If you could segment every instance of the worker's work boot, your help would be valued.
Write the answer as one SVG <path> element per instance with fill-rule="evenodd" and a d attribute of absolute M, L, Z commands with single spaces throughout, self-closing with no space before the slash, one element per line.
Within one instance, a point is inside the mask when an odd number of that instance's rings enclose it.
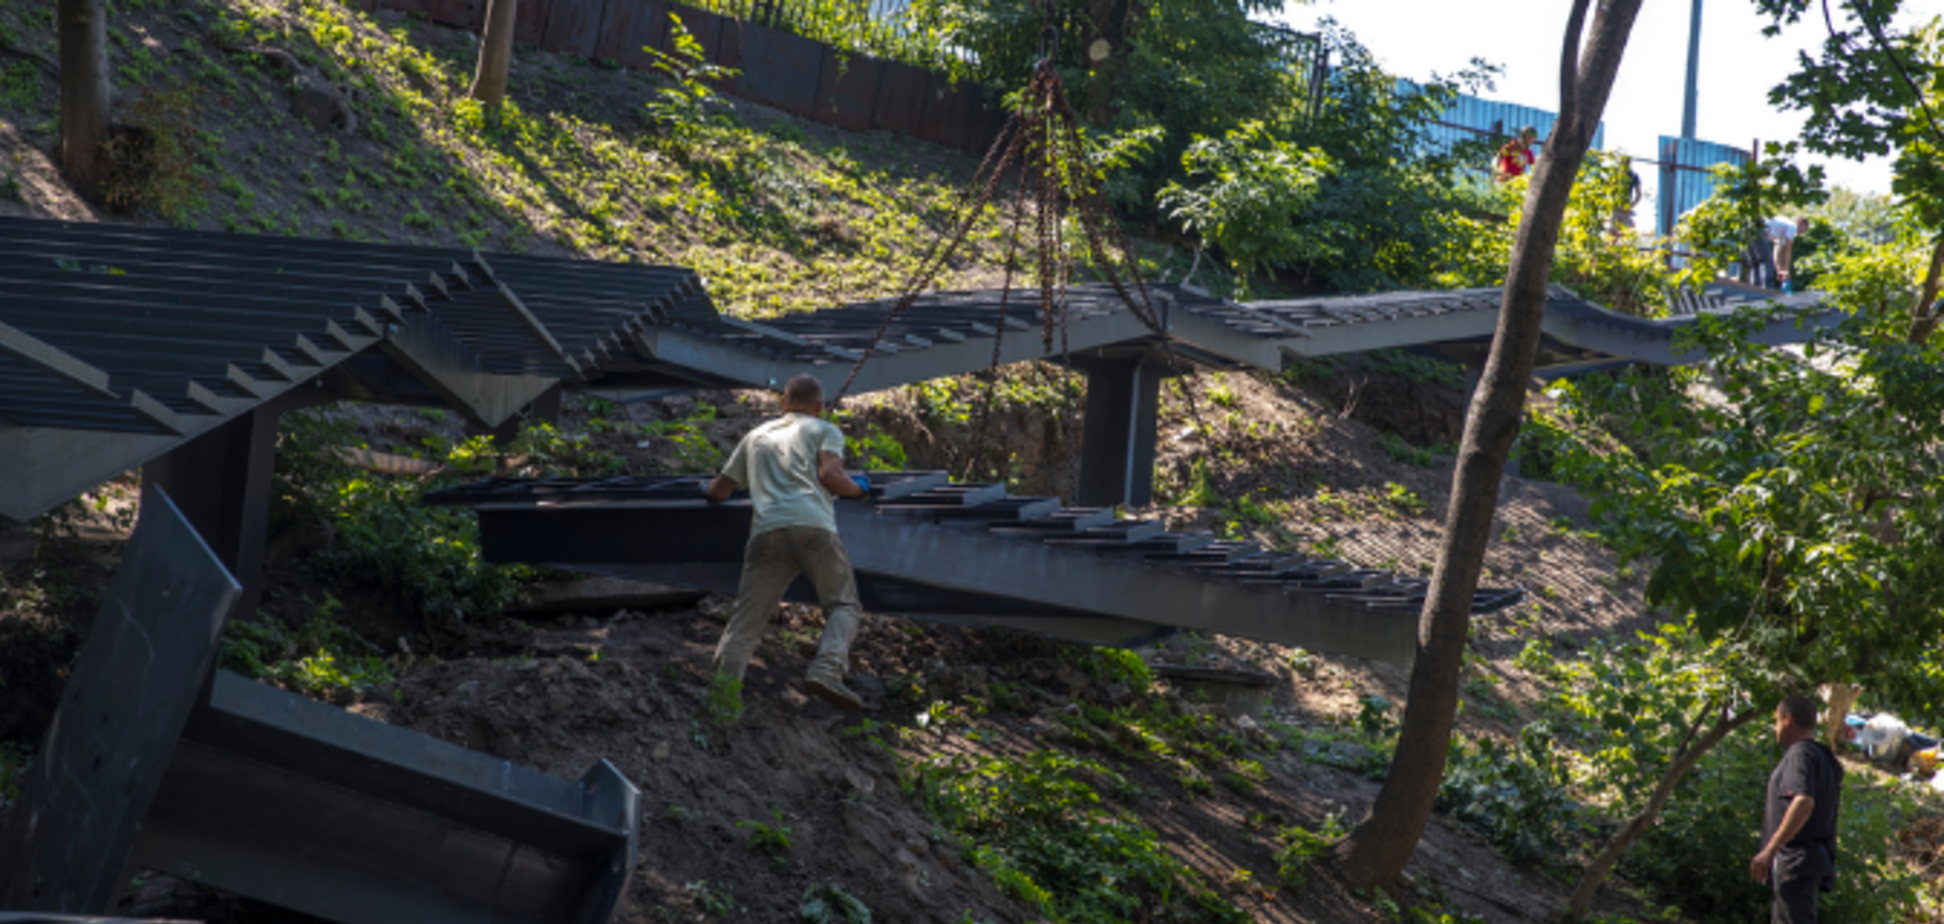
<path fill-rule="evenodd" d="M 864 708 L 864 702 L 844 684 L 840 669 L 830 660 L 820 658 L 812 664 L 806 678 L 805 685 L 806 691 L 821 698 L 845 712 L 861 712 Z"/>

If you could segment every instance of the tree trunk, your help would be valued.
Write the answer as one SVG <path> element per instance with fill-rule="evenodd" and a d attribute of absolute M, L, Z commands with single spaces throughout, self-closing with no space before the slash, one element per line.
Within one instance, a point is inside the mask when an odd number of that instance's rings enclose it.
<path fill-rule="evenodd" d="M 1406 865 L 1431 814 L 1443 772 L 1456 709 L 1472 601 L 1488 544 L 1503 467 L 1520 424 L 1541 330 L 1554 251 L 1570 192 L 1605 105 L 1641 0 L 1602 0 L 1584 57 L 1578 53 L 1589 0 L 1575 0 L 1561 60 L 1562 113 L 1538 163 L 1528 191 L 1493 342 L 1479 388 L 1469 407 L 1440 554 L 1420 620 L 1419 638 L 1399 740 L 1387 778 L 1369 814 L 1336 850 L 1344 877 L 1354 887 L 1389 886 Z"/>
<path fill-rule="evenodd" d="M 490 107 L 497 107 L 502 101 L 505 93 L 510 63 L 518 0 L 489 0 L 485 29 L 482 36 L 475 80 L 468 95 Z"/>
<path fill-rule="evenodd" d="M 1698 740 L 1675 757 L 1652 793 L 1647 803 L 1605 846 L 1584 872 L 1567 906 L 1559 917 L 1566 922 L 1578 921 L 1590 908 L 1594 897 L 1615 864 L 1652 824 L 1671 797 L 1676 786 L 1702 757 L 1730 733 L 1766 711 L 1760 708 L 1753 708 L 1736 715 L 1724 715 Z"/>
<path fill-rule="evenodd" d="M 1944 238 L 1940 238 L 1935 244 L 1926 277 L 1921 286 L 1917 301 L 1913 309 L 1913 321 L 1906 340 L 1913 344 L 1922 344 L 1927 341 L 1938 324 L 1944 307 L 1938 304 L 1940 281 L 1944 276 Z"/>
<path fill-rule="evenodd" d="M 106 176 L 109 160 L 105 151 L 110 121 L 110 93 L 105 0 L 57 0 L 60 79 L 61 161 L 63 171 L 74 186 L 86 195 L 97 195 Z"/>
<path fill-rule="evenodd" d="M 1830 683 L 1828 687 L 1828 707 L 1824 717 L 1824 732 L 1828 746 L 1835 748 L 1844 741 L 1847 731 L 1847 717 L 1861 691 L 1861 687 L 1855 684 L 1839 683 Z"/>

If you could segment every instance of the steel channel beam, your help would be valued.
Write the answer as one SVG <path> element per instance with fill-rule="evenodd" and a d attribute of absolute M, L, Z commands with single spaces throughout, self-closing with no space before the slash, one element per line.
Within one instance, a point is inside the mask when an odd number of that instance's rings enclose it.
<path fill-rule="evenodd" d="M 206 706 L 191 719 L 132 854 L 130 862 L 347 924 L 413 921 L 458 924 L 492 920 L 514 922 L 605 921 L 633 865 L 639 796 L 623 776 L 599 766 L 581 783 L 570 782 L 219 671 Z"/>
<path fill-rule="evenodd" d="M 0 832 L 0 905 L 11 909 L 86 914 L 104 913 L 125 892 L 124 863 L 157 794 L 161 778 L 215 657 L 221 626 L 240 589 L 162 491 L 145 491 L 139 521 L 69 679 L 40 753 L 25 775 L 10 825 Z"/>
<path fill-rule="evenodd" d="M 1564 302 L 1556 300 L 1549 305 L 1543 328 L 1546 334 L 1574 347 L 1657 365 L 1680 365 L 1703 360 L 1706 355 L 1697 350 L 1676 350 L 1674 340 L 1676 332 L 1695 323 L 1695 316 L 1664 319 L 1642 319 L 1620 314 L 1583 302 Z M 1825 330 L 1839 324 L 1844 316 L 1837 312 L 1827 311 L 1814 314 L 1789 314 L 1773 319 L 1748 339 L 1754 342 L 1773 345 L 1803 342 L 1812 334 L 1799 325 Z"/>
<path fill-rule="evenodd" d="M 853 364 L 837 361 L 821 364 L 769 358 L 727 343 L 663 328 L 637 337 L 640 349 L 660 360 L 705 371 L 751 385 L 774 388 L 800 372 L 819 378 L 829 394 L 842 385 Z M 986 369 L 993 364 L 993 342 L 982 337 L 915 350 L 876 354 L 864 365 L 851 389 L 856 393 L 866 393 L 939 377 Z M 1242 334 L 1218 323 L 1176 312 L 1170 322 L 1172 335 L 1222 355 L 1263 368 L 1280 369 L 1279 347 L 1283 341 Z M 1149 337 L 1154 332 L 1132 314 L 1124 312 L 1072 323 L 1069 329 L 1068 349 L 1077 352 Z M 1058 354 L 1048 354 L 1034 332 L 1009 331 L 1000 345 L 1000 365 L 1030 360 L 1053 360 Z"/>
<path fill-rule="evenodd" d="M 838 506 L 838 528 L 857 572 L 960 592 L 1007 597 L 1078 613 L 1226 634 L 1384 660 L 1408 661 L 1415 651 L 1416 613 L 1376 611 L 1333 603 L 1321 595 L 1288 593 L 1281 586 L 1212 581 L 1178 569 L 1143 567 L 1140 562 L 988 534 L 982 529 L 940 527 L 923 518 L 879 514 L 874 508 L 846 504 Z M 747 505 L 713 507 L 697 502 L 481 506 L 481 543 L 490 561 L 548 563 L 575 568 L 644 563 L 739 563 L 746 532 Z"/>
<path fill-rule="evenodd" d="M 178 417 L 181 436 L 40 427 L 0 427 L 0 468 L 8 473 L 0 482 L 0 515 L 20 523 L 96 486 L 226 422 L 253 405 L 245 405 L 235 413 Z M 308 375 L 300 381 L 262 382 L 261 401 L 268 401 L 311 381 Z"/>
<path fill-rule="evenodd" d="M 266 277 L 299 275 L 348 276 L 353 278 L 396 277 L 418 284 L 456 264 L 481 284 L 485 275 L 476 268 L 480 256 L 471 252 L 382 246 L 375 251 L 357 252 L 340 242 L 265 247 L 265 243 L 279 239 L 248 235 L 210 245 L 180 238 L 181 232 L 163 232 L 155 238 L 107 240 L 92 231 L 80 235 L 40 231 L 11 235 L 0 225 L 0 244 L 8 245 L 10 259 L 69 259 L 113 267 L 130 276 L 146 276 L 148 271 L 183 273 L 194 269 L 201 277 Z M 601 264 L 563 259 L 513 263 L 508 271 L 502 254 L 487 260 L 498 280 L 518 289 L 522 284 L 539 289 L 559 288 L 618 301 L 640 300 L 643 284 L 654 280 L 679 291 L 701 291 L 693 270 L 637 264 Z M 114 278 L 116 274 L 76 272 L 76 278 Z"/>

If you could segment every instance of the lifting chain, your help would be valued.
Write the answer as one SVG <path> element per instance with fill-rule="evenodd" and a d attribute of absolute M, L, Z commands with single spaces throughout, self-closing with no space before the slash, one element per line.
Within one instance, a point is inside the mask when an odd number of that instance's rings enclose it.
<path fill-rule="evenodd" d="M 1070 353 L 1068 289 L 1074 265 L 1067 251 L 1066 223 L 1069 206 L 1082 231 L 1096 270 L 1126 306 L 1160 341 L 1169 370 L 1177 366 L 1165 322 L 1155 308 L 1123 229 L 1112 220 L 1097 189 L 1078 123 L 1055 64 L 1059 38 L 1049 1 L 1034 73 L 1016 109 L 985 156 L 961 200 L 955 222 L 935 240 L 836 393 L 840 402 L 868 361 L 875 356 L 889 329 L 934 283 L 995 198 L 1004 177 L 1016 172 L 1018 183 L 1006 221 L 1008 241 L 985 400 L 980 401 L 968 469 L 989 444 L 988 439 L 1027 202 L 1032 201 L 1042 350 L 1052 356 L 1057 332 L 1059 363 L 1068 370 L 1065 440 L 1070 486 L 1078 491 L 1079 404 L 1071 387 L 1073 370 Z M 1183 390 L 1199 425 L 1200 413 L 1189 390 Z M 1121 267 L 1106 246 L 1111 241 L 1126 266 Z"/>

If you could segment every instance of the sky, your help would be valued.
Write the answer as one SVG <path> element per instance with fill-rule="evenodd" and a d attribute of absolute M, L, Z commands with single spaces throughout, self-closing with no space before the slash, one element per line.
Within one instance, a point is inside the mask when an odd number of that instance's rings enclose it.
<path fill-rule="evenodd" d="M 1558 110 L 1558 63 L 1570 0 L 1315 0 L 1307 5 L 1287 5 L 1281 19 L 1293 28 L 1307 30 L 1329 16 L 1351 30 L 1390 73 L 1416 79 L 1456 73 L 1476 56 L 1505 67 L 1494 89 L 1479 94 L 1485 98 Z M 1767 92 L 1795 69 L 1797 49 L 1815 48 L 1828 33 L 1819 16 L 1789 28 L 1773 39 L 1760 34 L 1765 21 L 1750 0 L 1704 0 L 1696 137 L 1740 148 L 1795 137 L 1803 123 L 1803 113 L 1775 111 L 1767 101 Z M 1691 0 L 1644 0 L 1604 116 L 1607 147 L 1654 158 L 1659 135 L 1680 135 Z M 1889 193 L 1890 167 L 1887 158 L 1865 162 L 1824 160 L 1830 184 L 1864 192 Z M 1944 13 L 1944 0 L 1906 0 L 1900 27 Z M 1650 199 L 1655 181 L 1645 183 Z"/>

